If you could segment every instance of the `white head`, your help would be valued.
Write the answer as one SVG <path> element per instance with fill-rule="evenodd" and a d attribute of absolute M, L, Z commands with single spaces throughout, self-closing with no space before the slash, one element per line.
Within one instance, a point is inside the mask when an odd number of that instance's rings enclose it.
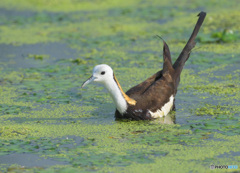
<path fill-rule="evenodd" d="M 92 76 L 88 79 L 82 84 L 82 88 L 88 84 L 93 81 L 96 82 L 103 83 L 101 84 L 106 84 L 108 81 L 113 79 L 113 71 L 111 67 L 105 64 L 102 64 L 95 66 L 93 70 Z"/>
<path fill-rule="evenodd" d="M 121 87 L 113 73 L 113 71 L 111 67 L 105 64 L 101 64 L 94 67 L 92 76 L 83 83 L 82 88 L 88 84 L 93 81 L 98 82 L 103 84 L 109 92 L 119 112 L 122 114 L 127 110 L 127 103 L 134 105 L 136 104 L 136 101 L 128 97 L 123 91 Z"/>

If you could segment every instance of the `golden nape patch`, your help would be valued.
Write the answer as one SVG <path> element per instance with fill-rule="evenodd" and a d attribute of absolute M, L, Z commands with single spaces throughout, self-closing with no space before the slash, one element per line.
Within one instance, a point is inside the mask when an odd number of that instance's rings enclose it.
<path fill-rule="evenodd" d="M 116 82 L 124 98 L 128 104 L 132 105 L 136 105 L 136 100 L 133 99 L 126 95 L 126 94 L 122 89 L 117 79 L 116 78 L 116 77 L 113 73 L 114 79 Z"/>

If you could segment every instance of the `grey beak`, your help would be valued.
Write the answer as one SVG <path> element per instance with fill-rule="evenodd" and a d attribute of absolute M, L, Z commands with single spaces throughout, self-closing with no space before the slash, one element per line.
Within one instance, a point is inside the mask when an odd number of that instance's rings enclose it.
<path fill-rule="evenodd" d="M 82 88 L 93 81 L 95 81 L 93 80 L 97 77 L 92 76 L 86 80 L 82 85 L 81 88 Z"/>

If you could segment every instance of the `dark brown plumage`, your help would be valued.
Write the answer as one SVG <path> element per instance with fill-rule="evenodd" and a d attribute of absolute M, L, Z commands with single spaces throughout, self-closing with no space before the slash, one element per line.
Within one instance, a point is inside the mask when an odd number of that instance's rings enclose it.
<path fill-rule="evenodd" d="M 162 42 L 164 43 L 163 50 L 163 69 L 147 79 L 143 82 L 137 85 L 130 89 L 126 92 L 127 96 L 128 96 L 136 101 L 136 104 L 128 104 L 127 110 L 123 115 L 116 109 L 115 115 L 116 119 L 123 119 L 123 118 L 135 120 L 139 120 L 152 119 L 151 112 L 155 112 L 163 107 L 167 103 L 169 102 L 171 96 L 175 97 L 180 80 L 180 75 L 182 70 L 185 63 L 188 59 L 190 55 L 191 51 L 194 47 L 196 43 L 195 44 L 195 39 L 203 22 L 205 18 L 206 14 L 205 12 L 199 12 L 199 18 L 194 29 L 192 34 L 189 39 L 186 45 L 173 65 L 172 64 L 171 56 L 169 48 L 165 41 Z M 171 109 L 174 109 L 174 100 Z"/>

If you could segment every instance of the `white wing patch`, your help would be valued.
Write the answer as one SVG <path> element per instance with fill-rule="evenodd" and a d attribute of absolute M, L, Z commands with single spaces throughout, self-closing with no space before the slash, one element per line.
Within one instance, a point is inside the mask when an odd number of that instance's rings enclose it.
<path fill-rule="evenodd" d="M 169 100 L 170 101 L 165 104 L 164 105 L 161 109 L 159 109 L 155 112 L 153 112 L 149 111 L 153 119 L 154 118 L 159 118 L 165 116 L 169 113 L 172 108 L 174 99 L 173 95 L 172 95 Z"/>

